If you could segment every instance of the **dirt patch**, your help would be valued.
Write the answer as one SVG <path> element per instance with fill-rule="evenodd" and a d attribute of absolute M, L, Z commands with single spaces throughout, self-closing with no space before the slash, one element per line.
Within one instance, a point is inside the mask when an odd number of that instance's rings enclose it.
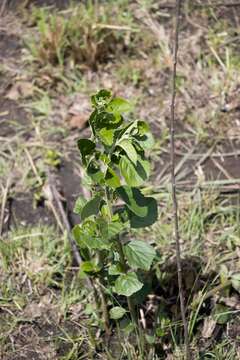
<path fill-rule="evenodd" d="M 34 207 L 34 200 L 33 195 L 26 194 L 22 193 L 17 193 L 11 203 L 11 219 L 10 224 L 14 224 L 16 226 L 20 225 L 25 226 L 29 225 L 48 224 L 50 225 L 55 223 L 55 219 L 51 211 L 45 206 L 40 206 Z"/>
<path fill-rule="evenodd" d="M 12 35 L 8 35 L 6 32 L 2 31 L 0 31 L 0 58 L 9 58 L 14 56 L 19 52 L 21 48 L 20 39 L 16 36 Z"/>
<path fill-rule="evenodd" d="M 72 226 L 76 224 L 79 223 L 79 216 L 73 213 L 73 210 L 75 202 L 77 198 L 81 192 L 81 179 L 76 173 L 74 170 L 74 165 L 71 163 L 67 161 L 63 161 L 63 163 L 58 174 L 62 190 L 64 196 L 67 201 L 67 206 L 66 210 L 68 214 L 68 217 Z"/>
<path fill-rule="evenodd" d="M 29 2 L 28 0 L 27 6 L 37 6 L 41 7 L 48 6 L 53 6 L 56 8 L 62 9 L 67 7 L 72 2 L 69 0 L 30 0 Z M 14 0 L 10 0 L 9 5 L 8 5 L 11 10 L 13 10 L 17 7 L 15 6 L 21 6 L 21 3 L 24 3 L 24 1 Z M 79 2 L 83 2 L 80 0 L 79 0 Z"/>
<path fill-rule="evenodd" d="M 9 137 L 15 135 L 18 131 L 20 126 L 21 127 L 25 127 L 26 129 L 29 120 L 26 112 L 17 102 L 10 100 L 4 99 L 3 96 L 0 100 L 0 106 L 1 110 L 0 117 L 0 132 L 2 137 Z"/>

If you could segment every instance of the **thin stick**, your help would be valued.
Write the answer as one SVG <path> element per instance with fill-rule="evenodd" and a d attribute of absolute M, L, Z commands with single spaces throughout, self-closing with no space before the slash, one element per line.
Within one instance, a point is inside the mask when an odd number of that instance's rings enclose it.
<path fill-rule="evenodd" d="M 50 199 L 48 202 L 48 205 L 52 211 L 55 218 L 58 226 L 62 232 L 63 234 L 65 230 L 62 223 L 57 211 L 52 201 Z"/>
<path fill-rule="evenodd" d="M 176 248 L 177 269 L 178 275 L 178 282 L 180 302 L 182 320 L 184 328 L 184 338 L 186 350 L 186 360 L 191 360 L 191 355 L 189 341 L 188 330 L 188 326 L 186 318 L 184 298 L 183 289 L 182 272 L 181 259 L 180 238 L 179 234 L 178 213 L 178 206 L 176 192 L 175 166 L 175 135 L 174 137 L 175 129 L 175 109 L 176 87 L 176 76 L 177 60 L 178 48 L 179 26 L 180 12 L 181 4 L 181 0 L 176 0 L 176 15 L 175 34 L 174 41 L 173 62 L 172 85 L 171 113 L 170 133 L 171 151 L 171 174 L 172 196 L 173 203 L 174 221 L 175 242 Z"/>
<path fill-rule="evenodd" d="M 39 174 L 38 173 L 37 169 L 34 163 L 31 155 L 27 149 L 28 148 L 24 148 L 24 150 L 27 156 L 29 162 L 33 171 L 33 172 L 35 175 L 40 186 L 44 183 L 43 182 Z"/>

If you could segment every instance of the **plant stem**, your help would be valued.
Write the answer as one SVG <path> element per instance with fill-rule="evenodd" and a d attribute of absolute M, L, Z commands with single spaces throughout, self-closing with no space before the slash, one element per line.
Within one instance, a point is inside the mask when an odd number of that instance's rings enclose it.
<path fill-rule="evenodd" d="M 99 287 L 98 285 L 99 294 L 101 299 L 102 315 L 103 313 L 104 323 L 105 331 L 108 338 L 110 335 L 110 325 L 109 314 L 107 306 L 107 302 L 106 295 L 103 289 L 102 279 L 99 279 L 98 282 Z"/>
<path fill-rule="evenodd" d="M 174 43 L 173 62 L 172 85 L 171 113 L 170 135 L 171 143 L 171 174 L 172 196 L 173 203 L 174 221 L 175 242 L 176 250 L 177 267 L 178 279 L 179 295 L 180 299 L 181 315 L 183 323 L 184 329 L 184 339 L 186 351 L 186 360 L 191 360 L 191 354 L 189 342 L 188 330 L 188 326 L 186 318 L 185 309 L 184 295 L 183 291 L 182 270 L 181 258 L 180 239 L 179 233 L 178 214 L 178 206 L 176 192 L 175 166 L 175 136 L 174 138 L 175 130 L 175 109 L 176 87 L 176 73 L 177 63 L 178 45 L 180 14 L 181 0 L 176 0 L 176 17 L 175 32 Z"/>
<path fill-rule="evenodd" d="M 117 244 L 118 244 L 118 250 L 120 258 L 120 262 L 123 269 L 126 274 L 127 272 L 127 267 L 123 250 L 123 247 L 121 241 L 120 236 L 119 236 Z M 137 318 L 135 308 L 133 303 L 131 297 L 127 297 L 128 308 L 131 316 L 131 318 L 135 326 L 137 327 Z"/>

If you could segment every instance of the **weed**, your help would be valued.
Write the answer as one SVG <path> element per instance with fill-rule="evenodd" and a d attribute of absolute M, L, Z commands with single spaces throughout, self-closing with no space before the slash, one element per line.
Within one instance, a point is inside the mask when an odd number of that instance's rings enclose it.
<path fill-rule="evenodd" d="M 62 66 L 67 63 L 85 65 L 95 69 L 99 63 L 105 62 L 108 58 L 124 49 L 126 41 L 127 34 L 132 31 L 131 24 L 131 19 L 126 16 L 119 17 L 119 12 L 114 4 L 108 5 L 93 4 L 91 1 L 87 5 L 81 4 L 73 8 L 70 14 L 66 17 L 61 14 L 49 14 L 42 8 L 38 13 L 35 9 L 33 16 L 36 20 L 39 39 L 27 39 L 26 44 L 29 49 L 34 61 L 38 61 L 42 67 L 49 64 Z M 118 23 L 112 21 L 113 17 L 117 18 Z"/>

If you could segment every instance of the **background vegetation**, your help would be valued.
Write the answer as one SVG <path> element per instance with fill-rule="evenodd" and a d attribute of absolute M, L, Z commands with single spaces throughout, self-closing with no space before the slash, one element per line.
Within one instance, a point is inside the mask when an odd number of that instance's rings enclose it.
<path fill-rule="evenodd" d="M 1 180 L 0 249 L 0 357 L 5 360 L 20 359 L 184 359 L 183 344 L 183 330 L 180 312 L 172 218 L 169 130 L 171 87 L 174 1 L 71 1 L 12 1 L 7 4 L 1 19 L 0 34 L 0 174 Z M 239 329 L 240 292 L 239 249 L 240 240 L 239 153 L 240 124 L 239 119 L 239 59 L 240 5 L 196 0 L 183 2 L 180 30 L 179 62 L 177 79 L 176 130 L 176 172 L 179 206 L 184 285 L 190 341 L 194 359 L 236 359 L 240 358 Z M 83 286 L 86 277 L 73 258 L 69 242 L 68 226 L 72 227 L 80 222 L 79 216 L 73 212 L 75 202 L 79 195 L 88 196 L 87 179 L 83 175 L 77 144 L 77 139 L 91 137 L 88 121 L 91 111 L 90 96 L 103 87 L 130 101 L 133 107 L 126 118 L 130 121 L 137 119 L 147 121 L 155 138 L 155 143 L 148 155 L 152 167 L 151 176 L 141 187 L 143 195 L 154 197 L 158 204 L 158 220 L 153 226 L 142 229 L 132 229 L 125 240 L 142 241 L 154 247 L 156 254 L 149 272 L 144 272 L 145 291 L 136 308 L 145 337 L 135 335 L 127 313 L 117 322 L 110 318 L 111 335 L 107 340 L 103 314 L 95 307 L 93 290 Z M 125 309 L 125 300 L 120 297 L 116 301 Z M 108 300 L 107 307 L 111 310 L 112 300 Z M 61 209 L 65 210 L 67 217 L 63 218 Z"/>

